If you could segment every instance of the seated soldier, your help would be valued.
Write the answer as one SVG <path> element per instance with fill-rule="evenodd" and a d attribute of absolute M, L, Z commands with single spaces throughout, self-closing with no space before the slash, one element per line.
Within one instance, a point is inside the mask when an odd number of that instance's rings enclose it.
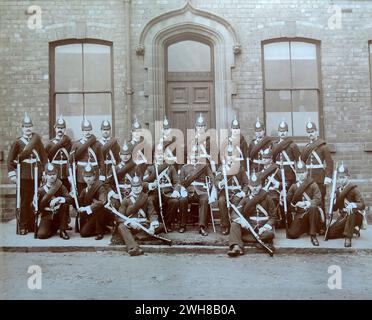
<path fill-rule="evenodd" d="M 119 233 L 125 242 L 129 255 L 134 256 L 140 255 L 144 253 L 136 241 L 134 235 L 138 238 L 146 239 L 149 235 L 139 227 L 139 224 L 150 230 L 153 235 L 161 232 L 165 229 L 158 221 L 156 212 L 152 203 L 147 194 L 143 192 L 143 185 L 140 177 L 136 176 L 132 179 L 131 192 L 128 197 L 125 198 L 118 211 L 130 219 L 124 222 L 122 218 L 116 216 L 116 221 L 118 224 L 118 229 Z"/>
<path fill-rule="evenodd" d="M 321 206 L 321 193 L 317 184 L 312 179 L 307 177 L 307 169 L 305 163 L 300 160 L 296 164 L 296 174 L 297 182 L 293 184 L 288 191 L 287 200 L 290 204 L 289 208 L 292 214 L 292 221 L 288 231 L 288 238 L 293 239 L 299 238 L 304 233 L 310 234 L 311 243 L 315 246 L 320 246 L 316 235 L 318 231 L 320 223 L 320 215 L 319 206 Z"/>
<path fill-rule="evenodd" d="M 199 157 L 196 150 L 193 150 L 189 155 L 189 163 L 184 165 L 181 169 L 180 177 L 181 189 L 180 207 L 181 219 L 179 232 L 181 233 L 185 232 L 187 219 L 188 205 L 190 203 L 199 203 L 199 233 L 203 236 L 207 236 L 208 234 L 206 230 L 208 213 L 208 193 L 206 190 L 206 177 L 208 176 L 213 186 L 214 184 L 214 176 L 208 164 L 199 162 Z"/>
<path fill-rule="evenodd" d="M 334 223 L 330 227 L 328 231 L 328 239 L 345 238 L 344 247 L 351 247 L 353 234 L 360 235 L 360 230 L 365 219 L 365 204 L 361 194 L 356 185 L 351 183 L 349 179 L 350 177 L 348 168 L 342 164 L 342 165 L 337 168 L 338 174 L 338 182 L 340 186 L 337 190 L 336 193 L 335 203 L 333 209 L 334 211 L 339 210 L 340 215 Z"/>
<path fill-rule="evenodd" d="M 226 163 L 224 162 L 216 172 L 216 183 L 220 189 L 218 197 L 218 204 L 221 217 L 221 227 L 223 235 L 228 235 L 230 227 L 230 219 L 227 204 L 226 197 L 228 193 L 229 201 L 237 206 L 240 200 L 248 194 L 248 181 L 247 176 L 245 172 L 244 166 L 242 166 L 240 160 L 233 159 L 233 153 L 232 146 L 228 144 L 227 151 Z M 225 179 L 226 174 L 227 189 L 226 193 Z"/>
<path fill-rule="evenodd" d="M 229 247 L 230 249 L 227 254 L 232 257 L 243 255 L 243 245 L 244 241 L 248 242 L 252 242 L 256 241 L 249 229 L 248 224 L 249 223 L 257 234 L 258 234 L 262 241 L 272 244 L 273 239 L 275 235 L 274 228 L 277 219 L 275 206 L 271 198 L 266 191 L 263 190 L 262 185 L 262 179 L 259 174 L 253 173 L 249 181 L 249 186 L 251 190 L 250 194 L 242 199 L 237 207 L 245 219 L 243 219 L 236 214 L 235 211 L 232 211 L 232 220 L 229 238 Z"/>
<path fill-rule="evenodd" d="M 106 226 L 106 221 L 107 213 L 104 207 L 107 199 L 106 191 L 104 185 L 100 181 L 96 179 L 94 168 L 88 164 L 82 172 L 84 181 L 86 183 L 87 187 L 83 189 L 79 197 L 79 203 L 80 207 L 78 211 L 80 215 L 80 235 L 83 237 L 90 237 L 96 235 L 95 239 L 99 240 L 103 239 Z"/>
<path fill-rule="evenodd" d="M 66 231 L 69 213 L 69 206 L 72 202 L 72 199 L 69 194 L 67 188 L 63 185 L 62 181 L 57 178 L 58 171 L 55 165 L 48 163 L 45 168 L 46 182 L 43 186 L 38 189 L 38 207 L 41 215 L 41 219 L 37 235 L 38 239 L 47 239 L 54 235 L 59 228 L 59 236 L 66 241 L 70 238 Z"/>

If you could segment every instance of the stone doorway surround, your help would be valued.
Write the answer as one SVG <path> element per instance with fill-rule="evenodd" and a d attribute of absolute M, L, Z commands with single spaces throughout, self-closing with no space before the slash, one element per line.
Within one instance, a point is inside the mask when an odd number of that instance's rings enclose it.
<path fill-rule="evenodd" d="M 170 11 L 156 17 L 149 21 L 142 30 L 136 50 L 138 56 L 143 56 L 144 69 L 147 75 L 144 86 L 145 96 L 148 100 L 150 109 L 153 109 L 153 119 L 148 119 L 151 124 L 150 127 L 152 133 L 154 128 L 153 122 L 164 118 L 166 102 L 165 52 L 167 41 L 173 38 L 181 36 L 192 36 L 207 39 L 213 46 L 214 55 L 215 95 L 214 99 L 215 105 L 216 129 L 228 128 L 235 112 L 232 106 L 232 95 L 236 94 L 236 85 L 232 79 L 232 70 L 235 66 L 235 55 L 240 54 L 241 48 L 237 34 L 229 23 L 224 19 L 212 13 L 194 8 L 189 1 L 182 8 Z"/>

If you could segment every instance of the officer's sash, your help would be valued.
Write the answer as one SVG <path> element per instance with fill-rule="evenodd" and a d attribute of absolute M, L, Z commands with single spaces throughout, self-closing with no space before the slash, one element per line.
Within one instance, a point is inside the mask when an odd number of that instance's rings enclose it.
<path fill-rule="evenodd" d="M 109 151 L 110 149 L 111 151 L 114 145 L 115 143 L 116 145 L 117 139 L 113 137 L 111 137 L 104 145 L 102 142 L 102 140 L 100 140 L 101 144 L 102 144 L 101 151 L 102 149 L 102 153 L 105 157 L 106 155 Z"/>
<path fill-rule="evenodd" d="M 263 191 L 262 191 L 257 195 L 255 196 L 251 199 L 246 202 L 243 208 L 242 212 L 245 216 L 249 216 L 253 213 L 255 212 L 257 204 L 258 204 L 265 200 L 267 195 L 267 193 Z"/>
<path fill-rule="evenodd" d="M 308 145 L 304 148 L 301 156 L 302 160 L 306 163 L 311 153 L 316 150 L 316 149 L 322 145 L 325 145 L 326 143 L 325 141 L 321 139 L 317 139 L 315 142 Z"/>
<path fill-rule="evenodd" d="M 137 198 L 132 205 L 128 206 L 127 208 L 126 215 L 129 216 L 130 216 L 139 212 L 145 204 L 147 202 L 148 198 L 146 194 L 142 192 Z"/>
<path fill-rule="evenodd" d="M 301 186 L 299 186 L 297 190 L 295 192 L 291 201 L 294 204 L 302 200 L 303 195 L 305 191 L 313 182 L 314 181 L 310 178 L 309 178 L 303 182 Z"/>
<path fill-rule="evenodd" d="M 88 149 L 90 147 L 97 141 L 95 136 L 93 134 L 87 141 L 78 147 L 76 148 L 75 153 L 75 158 L 76 160 L 80 160 L 84 155 L 85 153 Z"/>
<path fill-rule="evenodd" d="M 41 207 L 47 207 L 49 202 L 51 199 L 58 191 L 62 186 L 62 182 L 58 179 L 57 179 L 55 184 L 49 188 L 46 184 L 44 187 L 45 192 L 46 191 L 45 195 L 42 198 L 40 204 Z"/>
<path fill-rule="evenodd" d="M 273 159 L 277 159 L 275 158 L 282 152 L 287 149 L 287 148 L 293 141 L 293 140 L 289 138 L 285 138 L 285 139 L 274 146 L 273 151 Z"/>
<path fill-rule="evenodd" d="M 256 158 L 256 157 L 258 153 L 261 149 L 265 149 L 266 146 L 272 142 L 271 138 L 267 136 L 265 136 L 258 144 L 254 145 L 250 153 L 250 158 L 252 159 Z"/>
<path fill-rule="evenodd" d="M 25 145 L 24 149 L 19 154 L 19 160 L 21 161 L 29 157 L 33 152 L 35 148 L 38 143 L 41 143 L 41 139 L 39 135 L 35 133 L 34 132 L 31 139 L 28 143 L 22 136 L 20 139 Z"/>
<path fill-rule="evenodd" d="M 85 204 L 91 204 L 93 201 L 94 197 L 96 193 L 102 185 L 103 184 L 99 181 L 95 181 L 91 188 L 86 192 L 84 199 Z"/>
<path fill-rule="evenodd" d="M 56 157 L 59 150 L 62 149 L 66 150 L 65 148 L 71 143 L 71 139 L 68 136 L 64 135 L 57 143 L 53 143 L 53 146 L 48 150 L 48 154 L 49 160 L 52 156 L 54 161 L 55 156 Z M 67 156 L 65 152 L 63 153 L 66 155 L 66 159 L 68 159 L 68 153 Z"/>
<path fill-rule="evenodd" d="M 262 181 L 266 180 L 267 178 L 275 172 L 276 173 L 277 168 L 278 170 L 278 165 L 274 164 L 271 164 L 270 167 L 269 167 L 266 169 L 261 173 Z"/>
<path fill-rule="evenodd" d="M 353 189 L 357 187 L 358 186 L 354 185 L 350 184 L 342 191 L 337 199 L 337 203 L 336 204 L 337 208 L 341 209 L 345 207 L 345 198 L 346 198 L 348 193 Z"/>
<path fill-rule="evenodd" d="M 188 188 L 192 182 L 196 180 L 206 169 L 207 171 L 207 165 L 203 165 L 193 174 L 187 177 L 184 182 L 183 185 L 185 188 Z"/>

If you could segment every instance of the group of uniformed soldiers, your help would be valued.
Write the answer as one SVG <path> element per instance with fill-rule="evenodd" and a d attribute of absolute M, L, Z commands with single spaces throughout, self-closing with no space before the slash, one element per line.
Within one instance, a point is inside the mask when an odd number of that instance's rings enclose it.
<path fill-rule="evenodd" d="M 221 233 L 229 237 L 229 257 L 243 254 L 244 241 L 254 240 L 253 234 L 270 246 L 275 236 L 275 228 L 286 228 L 286 237 L 295 239 L 307 232 L 314 247 L 320 245 L 316 235 L 327 233 L 327 238 L 345 238 L 344 247 L 350 247 L 354 235 L 360 235 L 360 230 L 365 227 L 364 202 L 358 187 L 350 182 L 350 172 L 343 163 L 334 169 L 334 163 L 325 141 L 319 138 L 316 124 L 310 121 L 305 125 L 309 141 L 301 152 L 295 141 L 288 136 L 288 124 L 282 120 L 278 127 L 278 140 L 266 135 L 264 125 L 258 118 L 255 124 L 255 138 L 248 143 L 241 134 L 239 120 L 235 117 L 231 124 L 229 135 L 217 163 L 211 155 L 211 140 L 206 135 L 206 122 L 200 114 L 195 125 L 195 135 L 188 149 L 186 165 L 178 163 L 174 148 L 176 144 L 170 135 L 171 127 L 168 119 L 164 118 L 161 138 L 153 151 L 153 163 L 148 163 L 143 151 L 146 143 L 141 136 L 141 124 L 137 119 L 133 122 L 130 140 L 120 147 L 117 139 L 112 136 L 110 121 L 103 121 L 101 125 L 102 138 L 98 139 L 93 135 L 91 122 L 85 118 L 82 123 L 82 138 L 74 142 L 66 135 L 66 122 L 60 115 L 55 124 L 55 137 L 44 147 L 39 135 L 33 132 L 33 122 L 26 114 L 22 124 L 22 136 L 13 143 L 8 158 L 9 177 L 17 184 L 17 207 L 20 212 L 17 223 L 21 236 L 33 231 L 39 239 L 49 238 L 58 231 L 62 239 L 69 239 L 70 206 L 77 212 L 75 230 L 83 237 L 95 236 L 96 241 L 102 239 L 111 225 L 125 242 L 130 255 L 139 255 L 143 253 L 135 239 L 165 232 L 171 232 L 177 219 L 180 233 L 185 233 L 191 210 L 189 204 L 198 204 L 199 232 L 202 236 L 207 236 L 208 222 L 214 223 L 213 207 L 219 208 Z M 333 186 L 331 194 L 332 212 L 326 212 L 325 205 L 326 187 L 329 183 Z M 327 215 L 339 211 L 337 220 L 327 228 Z M 35 222 L 35 215 L 39 215 L 42 220 Z M 336 181 L 339 185 L 336 191 Z"/>

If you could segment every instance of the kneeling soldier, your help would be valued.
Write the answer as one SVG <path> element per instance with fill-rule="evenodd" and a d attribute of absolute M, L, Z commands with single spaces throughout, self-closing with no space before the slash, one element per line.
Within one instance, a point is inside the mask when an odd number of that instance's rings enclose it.
<path fill-rule="evenodd" d="M 106 211 L 104 207 L 107 199 L 106 191 L 104 185 L 95 178 L 95 169 L 89 163 L 84 169 L 82 173 L 85 184 L 86 183 L 87 187 L 83 189 L 79 197 L 79 201 L 80 207 L 78 211 L 80 215 L 80 235 L 83 237 L 90 237 L 96 235 L 95 240 L 102 240 L 104 236 L 106 216 Z"/>
<path fill-rule="evenodd" d="M 132 256 L 136 256 L 144 253 L 136 241 L 134 235 L 138 238 L 145 238 L 149 236 L 139 227 L 139 223 L 149 229 L 154 234 L 160 233 L 164 228 L 159 223 L 157 219 L 157 215 L 152 202 L 149 198 L 147 194 L 143 192 L 143 185 L 140 177 L 136 176 L 132 179 L 131 186 L 131 192 L 128 197 L 126 197 L 120 207 L 119 211 L 130 219 L 125 222 L 120 218 L 116 217 L 116 220 L 119 225 L 118 228 L 119 232 L 126 244 L 128 253 Z"/>
<path fill-rule="evenodd" d="M 70 239 L 66 231 L 69 212 L 69 206 L 72 202 L 72 199 L 69 194 L 67 189 L 57 177 L 58 171 L 55 165 L 48 163 L 45 168 L 46 184 L 38 189 L 38 207 L 41 214 L 41 220 L 37 235 L 38 239 L 47 239 L 54 235 L 59 228 L 61 238 L 66 240 Z"/>
<path fill-rule="evenodd" d="M 340 186 L 336 192 L 336 197 L 335 204 L 333 208 L 335 211 L 339 210 L 340 215 L 336 221 L 330 226 L 328 233 L 328 239 L 345 238 L 344 247 L 351 247 L 351 240 L 354 233 L 358 236 L 360 235 L 360 231 L 365 217 L 365 204 L 361 194 L 356 185 L 351 183 L 349 179 L 350 177 L 348 168 L 342 164 L 337 170 L 338 172 L 338 182 Z"/>
<path fill-rule="evenodd" d="M 237 208 L 246 219 L 247 221 L 243 220 L 232 210 L 232 220 L 229 238 L 229 247 L 228 256 L 237 256 L 243 254 L 243 241 L 250 242 L 256 241 L 254 237 L 249 230 L 247 222 L 251 225 L 255 232 L 260 236 L 261 240 L 270 244 L 271 244 L 275 235 L 274 228 L 277 218 L 276 213 L 276 209 L 272 200 L 268 194 L 262 187 L 262 180 L 260 175 L 253 173 L 250 179 L 249 184 L 251 190 L 251 194 L 241 200 Z"/>
<path fill-rule="evenodd" d="M 321 193 L 319 187 L 312 179 L 307 177 L 307 171 L 305 163 L 300 160 L 296 164 L 296 170 L 297 182 L 292 185 L 288 191 L 287 200 L 290 204 L 290 209 L 293 217 L 292 222 L 288 231 L 288 238 L 293 239 L 299 238 L 304 233 L 310 234 L 311 242 L 314 246 L 320 246 L 316 235 L 319 228 L 319 224 L 320 214 L 319 207 L 322 203 Z"/>

